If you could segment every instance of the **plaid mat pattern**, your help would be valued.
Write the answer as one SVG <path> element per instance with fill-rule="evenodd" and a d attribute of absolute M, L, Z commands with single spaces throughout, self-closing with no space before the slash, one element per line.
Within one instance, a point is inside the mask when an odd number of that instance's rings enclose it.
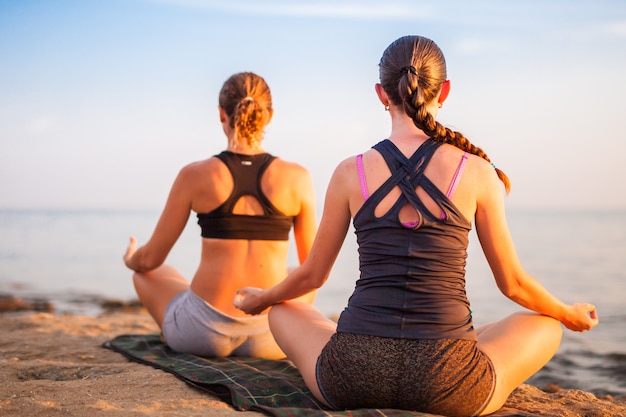
<path fill-rule="evenodd" d="M 188 354 L 176 353 L 161 341 L 159 335 L 120 335 L 102 346 L 119 352 L 131 360 L 171 373 L 188 384 L 211 393 L 238 410 L 258 411 L 273 417 L 325 417 L 329 416 L 346 417 L 437 417 L 432 414 L 389 409 L 365 409 L 341 411 L 329 411 L 315 399 L 304 383 L 297 369 L 287 360 L 280 361 L 246 357 L 206 358 Z M 531 415 L 514 413 L 505 415 L 509 417 L 527 417 Z"/>

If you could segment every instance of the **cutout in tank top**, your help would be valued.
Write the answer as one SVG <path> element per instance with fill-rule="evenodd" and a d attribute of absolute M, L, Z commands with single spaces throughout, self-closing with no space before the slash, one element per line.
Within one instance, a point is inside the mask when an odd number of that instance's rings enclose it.
<path fill-rule="evenodd" d="M 450 185 L 446 194 L 447 199 L 451 199 L 455 192 L 459 182 L 465 165 L 468 158 L 468 153 L 465 151 L 458 165 Z M 357 169 L 360 183 L 361 191 L 364 200 L 369 199 L 369 193 L 365 176 L 363 162 L 363 153 L 356 156 Z M 403 222 L 402 224 L 406 227 L 410 228 L 414 227 L 416 222 Z M 446 217 L 445 212 L 442 211 L 439 218 L 443 221 Z"/>

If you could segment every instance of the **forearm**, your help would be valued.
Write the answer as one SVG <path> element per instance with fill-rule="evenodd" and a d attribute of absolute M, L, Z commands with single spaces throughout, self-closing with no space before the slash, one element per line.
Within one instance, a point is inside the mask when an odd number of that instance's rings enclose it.
<path fill-rule="evenodd" d="M 322 280 L 317 281 L 310 279 L 305 265 L 295 269 L 289 274 L 287 278 L 274 286 L 264 290 L 257 288 L 248 287 L 237 291 L 233 303 L 235 306 L 248 314 L 260 314 L 272 306 L 291 299 L 295 299 L 304 295 L 321 286 Z"/>
<path fill-rule="evenodd" d="M 552 317 L 559 321 L 569 329 L 575 331 L 584 331 L 589 330 L 598 324 L 598 316 L 594 305 L 589 303 L 581 302 L 570 304 L 566 304 L 552 295 L 537 281 L 531 277 L 524 281 L 517 292 L 513 294 L 508 294 L 509 298 L 523 306 L 541 314 Z"/>
<path fill-rule="evenodd" d="M 323 282 L 323 280 L 316 281 L 310 278 L 312 276 L 306 270 L 301 267 L 296 269 L 295 269 L 282 281 L 276 285 L 264 291 L 262 295 L 263 304 L 270 306 L 305 295 L 319 288 Z"/>
<path fill-rule="evenodd" d="M 508 298 L 520 305 L 528 309 L 544 315 L 552 317 L 560 321 L 565 321 L 569 306 L 553 295 L 539 282 L 533 277 L 526 274 L 523 278 L 515 280 L 515 284 L 503 291 Z"/>

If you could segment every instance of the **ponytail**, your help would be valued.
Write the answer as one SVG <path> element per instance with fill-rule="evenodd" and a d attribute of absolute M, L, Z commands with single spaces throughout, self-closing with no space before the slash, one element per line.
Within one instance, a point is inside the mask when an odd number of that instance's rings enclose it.
<path fill-rule="evenodd" d="M 379 65 L 380 81 L 382 86 L 392 103 L 403 106 L 404 111 L 413 121 L 415 125 L 430 137 L 440 142 L 450 144 L 462 150 L 480 157 L 491 163 L 504 186 L 507 194 L 510 190 L 510 180 L 503 171 L 495 167 L 485 152 L 470 142 L 465 136 L 442 125 L 428 112 L 427 106 L 437 98 L 447 77 L 445 59 L 441 50 L 432 40 L 418 36 L 405 36 L 394 41 L 384 52 Z"/>

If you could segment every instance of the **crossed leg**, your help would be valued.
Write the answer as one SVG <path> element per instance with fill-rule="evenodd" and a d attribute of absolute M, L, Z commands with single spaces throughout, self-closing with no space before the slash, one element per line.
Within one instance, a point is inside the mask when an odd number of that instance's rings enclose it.
<path fill-rule="evenodd" d="M 481 415 L 492 413 L 501 408 L 512 391 L 540 369 L 552 358 L 557 351 L 562 337 L 562 329 L 560 323 L 552 318 L 533 313 L 516 313 L 500 321 L 480 327 L 477 331 L 478 335 L 478 346 L 492 361 L 496 374 L 496 386 L 492 398 Z M 273 306 L 269 313 L 270 328 L 278 344 L 288 357 L 300 371 L 305 383 L 319 401 L 327 405 L 318 387 L 316 375 L 316 362 L 322 350 L 336 330 L 336 324 L 311 305 L 295 301 L 289 301 Z"/>
<path fill-rule="evenodd" d="M 500 321 L 482 326 L 477 329 L 478 339 L 478 348 L 486 354 L 491 360 L 495 369 L 496 377 L 496 385 L 493 397 L 481 415 L 492 413 L 501 408 L 512 391 L 540 369 L 551 359 L 558 350 L 562 336 L 562 329 L 560 323 L 553 318 L 533 313 L 522 312 L 513 314 Z"/>
<path fill-rule="evenodd" d="M 135 272 L 133 275 L 133 281 L 139 299 L 159 326 L 162 327 L 165 310 L 167 306 L 174 296 L 188 289 L 190 284 L 174 267 L 167 265 L 163 265 L 155 269 L 147 272 Z"/>
<path fill-rule="evenodd" d="M 272 307 L 269 313 L 270 328 L 275 339 L 279 346 L 300 372 L 306 385 L 318 400 L 328 406 L 319 389 L 316 376 L 316 364 L 322 350 L 336 330 L 336 323 L 330 320 L 312 305 L 297 301 L 287 301 Z"/>

